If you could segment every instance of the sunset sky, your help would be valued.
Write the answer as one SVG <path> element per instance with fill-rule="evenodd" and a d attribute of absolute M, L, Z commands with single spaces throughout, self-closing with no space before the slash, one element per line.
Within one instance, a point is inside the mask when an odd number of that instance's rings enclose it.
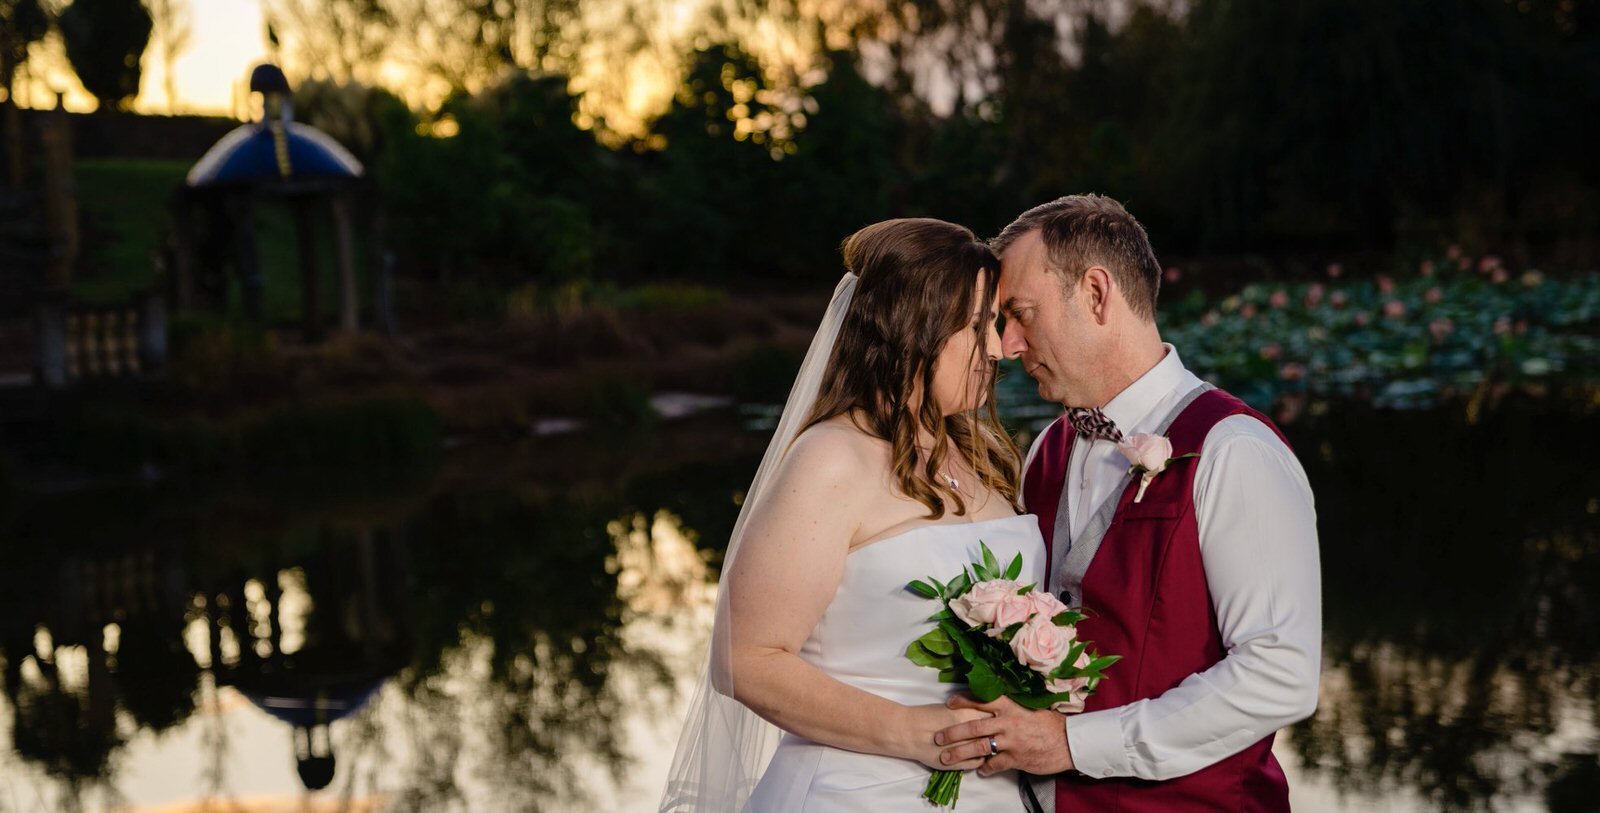
<path fill-rule="evenodd" d="M 244 84 L 250 68 L 264 60 L 267 52 L 260 0 L 190 0 L 192 31 L 188 47 L 176 62 L 177 111 L 228 115 L 234 106 L 235 88 Z M 59 42 L 54 37 L 41 47 L 37 46 L 28 68 L 29 83 L 18 91 L 19 101 L 29 107 L 50 106 L 51 91 L 66 91 L 68 108 L 79 112 L 94 109 L 94 101 L 83 90 L 67 63 Z M 163 87 L 165 69 L 154 42 L 144 55 L 141 91 L 134 106 L 141 112 L 166 113 L 169 107 Z"/>

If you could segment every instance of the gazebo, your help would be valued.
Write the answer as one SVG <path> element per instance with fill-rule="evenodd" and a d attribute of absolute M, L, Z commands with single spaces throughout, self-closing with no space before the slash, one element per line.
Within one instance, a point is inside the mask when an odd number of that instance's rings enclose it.
<path fill-rule="evenodd" d="M 293 217 L 301 289 L 302 317 L 306 339 L 317 339 L 321 333 L 317 223 L 331 221 L 337 279 L 340 329 L 347 331 L 359 330 L 359 307 L 355 266 L 352 207 L 366 170 L 345 147 L 322 131 L 293 120 L 292 92 L 282 71 L 272 64 L 257 65 L 250 76 L 250 92 L 264 95 L 262 120 L 244 124 L 225 135 L 192 167 L 174 200 L 173 291 L 178 311 L 194 310 L 204 293 L 219 310 L 227 301 L 228 278 L 224 268 L 230 264 L 240 285 L 242 306 L 247 319 L 263 320 L 263 280 L 256 222 L 256 210 L 263 202 L 280 201 L 288 205 Z"/>

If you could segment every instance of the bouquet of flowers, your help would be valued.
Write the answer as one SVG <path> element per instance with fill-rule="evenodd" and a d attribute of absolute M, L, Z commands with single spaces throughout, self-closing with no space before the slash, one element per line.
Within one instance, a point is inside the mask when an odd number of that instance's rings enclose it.
<path fill-rule="evenodd" d="M 1086 617 L 1081 608 L 1069 608 L 1047 591 L 1036 590 L 1036 584 L 1017 584 L 1023 561 L 1019 554 L 1002 570 L 988 545 L 979 542 L 983 557 L 948 582 L 915 580 L 907 586 L 915 594 L 941 602 L 941 609 L 930 618 L 937 626 L 910 644 L 905 655 L 918 665 L 938 669 L 941 682 L 965 682 L 974 696 L 984 703 L 1005 695 L 1024 707 L 1076 714 L 1102 678 L 1102 671 L 1120 656 L 1100 656 L 1078 639 L 1075 624 Z M 961 771 L 935 771 L 922 796 L 941 806 L 954 806 L 959 794 Z"/>

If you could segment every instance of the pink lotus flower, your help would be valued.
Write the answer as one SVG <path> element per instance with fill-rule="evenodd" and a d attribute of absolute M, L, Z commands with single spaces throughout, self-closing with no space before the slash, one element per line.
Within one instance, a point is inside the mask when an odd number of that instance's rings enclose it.
<path fill-rule="evenodd" d="M 1318 282 L 1310 285 L 1307 290 L 1304 300 L 1306 308 L 1314 308 L 1324 299 L 1326 288 L 1322 283 Z"/>
<path fill-rule="evenodd" d="M 1269 306 L 1275 309 L 1281 309 L 1287 306 L 1289 302 L 1289 296 L 1286 290 L 1280 289 L 1273 292 L 1269 298 Z"/>
<path fill-rule="evenodd" d="M 1332 279 L 1337 279 L 1341 277 L 1344 270 L 1342 264 L 1335 262 L 1328 265 L 1326 269 L 1327 276 Z"/>
<path fill-rule="evenodd" d="M 1383 307 L 1383 315 L 1387 318 L 1392 319 L 1396 319 L 1404 317 L 1406 313 L 1406 308 L 1403 302 L 1399 300 L 1388 300 Z"/>
<path fill-rule="evenodd" d="M 970 625 L 986 625 L 995 623 L 996 615 L 1000 603 L 1010 596 L 1015 596 L 1019 586 L 1012 580 L 999 579 L 979 582 L 973 585 L 966 594 L 949 602 L 950 609 L 964 622 Z"/>
<path fill-rule="evenodd" d="M 1377 285 L 1379 292 L 1385 295 L 1392 294 L 1395 288 L 1395 284 L 1392 278 L 1386 275 L 1379 275 L 1376 279 Z"/>
<path fill-rule="evenodd" d="M 1182 271 L 1177 267 L 1168 267 L 1164 273 L 1164 279 L 1167 284 L 1176 284 L 1182 279 Z"/>
<path fill-rule="evenodd" d="M 1440 287 L 1435 286 L 1428 289 L 1424 295 L 1424 301 L 1430 304 L 1436 304 L 1443 300 L 1443 292 Z"/>
<path fill-rule="evenodd" d="M 1261 358 L 1271 361 L 1280 357 L 1282 351 L 1280 346 L 1276 344 L 1268 344 L 1261 347 L 1258 352 Z"/>
<path fill-rule="evenodd" d="M 1289 362 L 1282 367 L 1280 371 L 1280 378 L 1287 381 L 1294 381 L 1303 380 L 1307 374 L 1307 370 L 1304 364 L 1297 362 Z"/>
<path fill-rule="evenodd" d="M 1047 674 L 1060 665 L 1074 644 L 1074 639 L 1068 629 L 1057 626 L 1048 619 L 1037 618 L 1023 625 L 1009 643 L 1019 662 L 1035 671 Z"/>
<path fill-rule="evenodd" d="M 1345 292 L 1341 290 L 1335 290 L 1330 297 L 1330 304 L 1336 309 L 1340 309 L 1344 307 L 1348 298 Z"/>
<path fill-rule="evenodd" d="M 1419 268 L 1419 273 L 1422 277 L 1427 278 L 1434 276 L 1435 272 L 1435 267 L 1434 263 L 1431 259 L 1421 261 Z"/>
<path fill-rule="evenodd" d="M 1429 330 L 1435 342 L 1440 343 L 1454 331 L 1454 326 L 1453 321 L 1448 318 L 1438 318 L 1429 323 Z"/>

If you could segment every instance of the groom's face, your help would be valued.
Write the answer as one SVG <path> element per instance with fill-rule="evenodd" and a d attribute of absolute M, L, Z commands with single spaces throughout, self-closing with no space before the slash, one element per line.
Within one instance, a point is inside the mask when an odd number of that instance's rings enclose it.
<path fill-rule="evenodd" d="M 1078 302 L 1077 291 L 1066 289 L 1060 276 L 1048 270 L 1046 249 L 1040 231 L 1036 229 L 1017 240 L 1001 256 L 1002 266 L 997 295 L 1006 323 L 1001 338 L 1001 348 L 1006 358 L 1019 358 L 1028 374 L 1036 380 L 1040 397 L 1072 406 L 1083 406 L 1075 401 L 1085 388 L 1081 372 L 1085 359 L 1092 357 L 1091 346 L 1095 338 L 1088 330 L 1090 321 Z"/>

